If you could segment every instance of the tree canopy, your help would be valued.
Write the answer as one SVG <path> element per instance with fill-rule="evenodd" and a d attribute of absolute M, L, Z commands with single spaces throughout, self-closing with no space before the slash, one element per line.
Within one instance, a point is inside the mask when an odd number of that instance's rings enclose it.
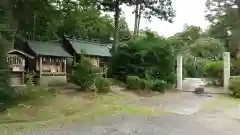
<path fill-rule="evenodd" d="M 207 10 L 207 14 L 206 16 L 207 20 L 211 22 L 211 25 L 207 31 L 209 36 L 219 39 L 225 43 L 225 45 L 234 57 L 236 57 L 239 52 L 240 44 L 240 3 L 236 0 L 208 0 L 206 3 Z"/>
<path fill-rule="evenodd" d="M 3 24 L 10 24 L 10 22 L 4 22 L 2 18 L 6 17 L 11 19 L 11 25 L 13 26 L 15 34 L 31 40 L 43 40 L 41 41 L 50 40 L 54 40 L 64 35 L 68 35 L 69 37 L 84 38 L 90 38 L 102 40 L 107 41 L 114 35 L 114 21 L 112 17 L 108 15 L 102 15 L 99 3 L 94 0 L 43 0 L 39 1 L 25 0 L 9 0 L 7 5 L 1 4 L 3 6 L 0 8 L 7 8 L 8 13 L 1 12 L 1 26 L 6 26 Z M 120 25 L 121 29 L 120 34 L 120 39 L 128 38 L 131 36 L 126 22 L 124 17 L 120 17 Z"/>

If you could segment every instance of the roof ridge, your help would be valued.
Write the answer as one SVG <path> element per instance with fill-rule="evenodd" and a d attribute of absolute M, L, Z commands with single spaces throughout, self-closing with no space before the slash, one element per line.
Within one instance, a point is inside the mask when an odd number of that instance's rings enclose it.
<path fill-rule="evenodd" d="M 54 56 L 67 57 L 72 57 L 61 45 L 61 44 L 56 43 L 52 42 L 36 41 L 30 42 L 32 41 L 28 41 L 28 45 L 33 52 L 38 55 Z"/>
<path fill-rule="evenodd" d="M 86 42 L 91 43 L 105 45 L 110 44 L 112 43 L 103 42 L 99 40 L 95 40 L 81 39 L 68 39 L 70 40 L 80 42 Z"/>
<path fill-rule="evenodd" d="M 25 42 L 30 42 L 41 43 L 45 44 L 56 45 L 56 44 L 61 45 L 61 44 L 57 42 L 47 41 L 40 41 L 32 40 L 28 40 Z"/>

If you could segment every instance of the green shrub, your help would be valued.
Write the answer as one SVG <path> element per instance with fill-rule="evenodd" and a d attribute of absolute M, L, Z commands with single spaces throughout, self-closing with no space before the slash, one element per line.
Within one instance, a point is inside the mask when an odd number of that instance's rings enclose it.
<path fill-rule="evenodd" d="M 218 60 L 222 58 L 222 55 L 225 50 L 225 47 L 223 43 L 218 39 L 216 39 L 208 37 L 200 37 L 202 38 L 198 38 L 194 43 L 195 44 L 190 45 L 190 50 L 192 55 L 198 57 L 200 57 L 204 59 L 211 60 Z"/>
<path fill-rule="evenodd" d="M 223 61 L 209 61 L 204 67 L 204 74 L 207 79 L 208 82 L 209 80 L 209 83 L 214 85 L 218 85 L 222 86 L 223 84 Z"/>
<path fill-rule="evenodd" d="M 7 44 L 5 40 L 0 36 L 0 68 L 0 111 L 4 110 L 7 107 L 11 104 L 13 96 L 15 93 L 13 89 L 10 85 L 10 77 L 9 79 L 10 71 L 7 62 L 7 56 L 6 58 L 7 50 Z"/>
<path fill-rule="evenodd" d="M 111 87 L 110 82 L 107 78 L 104 78 L 100 76 L 98 77 L 96 77 L 95 81 L 95 85 L 97 92 L 103 93 L 107 93 L 111 91 L 110 85 Z"/>
<path fill-rule="evenodd" d="M 147 88 L 147 81 L 144 79 L 140 79 L 140 89 L 144 90 L 145 89 Z"/>
<path fill-rule="evenodd" d="M 235 77 L 231 79 L 230 82 L 230 87 L 231 95 L 236 98 L 240 98 L 240 77 Z"/>
<path fill-rule="evenodd" d="M 90 90 L 94 83 L 94 78 L 96 77 L 97 73 L 93 70 L 92 65 L 89 59 L 85 58 L 82 55 L 81 59 L 80 64 L 79 62 L 76 66 L 76 69 L 73 75 L 74 81 L 74 82 L 82 88 L 82 90 Z"/>
<path fill-rule="evenodd" d="M 206 60 L 205 60 L 201 58 L 197 57 L 187 54 L 184 57 L 184 66 L 183 71 L 184 77 L 198 78 L 202 78 L 204 75 L 204 67 Z"/>
<path fill-rule="evenodd" d="M 236 76 L 240 75 L 240 60 L 238 60 L 232 59 L 231 62 L 231 74 L 232 76 Z"/>
<path fill-rule="evenodd" d="M 146 88 L 150 90 L 152 90 L 153 89 L 155 85 L 154 86 L 154 81 L 152 80 L 147 80 L 146 83 Z"/>
<path fill-rule="evenodd" d="M 164 92 L 168 85 L 166 81 L 157 79 L 153 81 L 153 86 L 152 90 L 155 91 L 160 92 Z"/>
<path fill-rule="evenodd" d="M 128 76 L 126 81 L 127 83 L 127 88 L 129 89 L 136 90 L 134 89 L 139 89 L 140 87 L 140 78 L 137 76 Z"/>
<path fill-rule="evenodd" d="M 36 74 L 34 71 L 27 70 L 25 76 L 25 82 L 27 85 L 28 86 L 33 86 L 34 84 L 34 78 Z"/>
<path fill-rule="evenodd" d="M 131 75 L 135 76 L 139 76 L 140 78 L 144 78 L 147 80 L 157 79 L 164 80 L 168 83 L 174 83 L 175 79 L 175 76 L 173 75 L 175 71 L 174 64 L 175 59 L 173 51 L 172 44 L 166 39 L 158 37 L 154 37 L 148 38 L 150 37 L 142 38 L 137 40 L 133 40 L 129 42 L 125 45 L 119 46 L 118 50 L 112 57 L 109 63 L 108 74 L 109 76 L 114 77 L 120 80 L 127 80 L 127 76 Z M 146 72 L 149 76 L 149 78 L 147 77 L 146 76 Z"/>

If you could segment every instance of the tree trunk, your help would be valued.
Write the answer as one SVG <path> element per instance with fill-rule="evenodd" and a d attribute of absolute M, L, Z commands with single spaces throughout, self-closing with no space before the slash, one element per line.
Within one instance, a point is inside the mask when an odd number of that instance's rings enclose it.
<path fill-rule="evenodd" d="M 37 17 L 35 12 L 34 14 L 33 21 L 33 33 L 32 37 L 33 35 L 32 40 L 35 40 L 36 34 L 36 21 Z"/>
<path fill-rule="evenodd" d="M 136 34 L 138 38 L 139 35 L 140 25 L 142 12 L 142 8 L 140 8 L 138 18 L 137 30 L 137 34 Z"/>
<path fill-rule="evenodd" d="M 17 21 L 15 30 L 13 34 L 12 41 L 12 47 L 15 48 L 15 42 L 16 38 L 18 38 L 20 30 L 18 21 Z"/>
<path fill-rule="evenodd" d="M 115 7 L 115 16 L 114 14 L 115 25 L 114 40 L 113 52 L 115 53 L 117 51 L 119 40 L 119 24 L 120 10 L 120 1 L 118 0 L 116 0 Z"/>
<path fill-rule="evenodd" d="M 238 24 L 238 33 L 237 31 L 238 36 L 238 40 L 236 54 L 236 58 L 239 59 L 240 59 L 240 39 L 239 41 L 240 37 L 240 32 L 239 27 L 240 29 L 240 24 Z M 238 16 L 240 19 L 240 1 L 239 0 L 235 0 L 235 3 L 238 7 Z"/>
<path fill-rule="evenodd" d="M 139 11 L 140 7 L 139 0 L 136 0 L 136 4 L 135 13 L 135 18 L 134 29 L 134 33 L 133 38 L 135 39 L 137 36 L 138 28 L 138 24 L 140 20 L 139 19 Z"/>

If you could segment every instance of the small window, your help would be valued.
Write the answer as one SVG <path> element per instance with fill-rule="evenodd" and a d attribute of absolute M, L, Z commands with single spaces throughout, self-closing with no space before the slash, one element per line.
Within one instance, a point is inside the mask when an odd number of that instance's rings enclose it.
<path fill-rule="evenodd" d="M 99 67 L 105 67 L 106 64 L 106 60 L 103 58 L 99 58 Z"/>
<path fill-rule="evenodd" d="M 15 55 L 11 55 L 7 57 L 7 63 L 10 65 L 23 65 L 23 58 L 20 57 Z"/>

